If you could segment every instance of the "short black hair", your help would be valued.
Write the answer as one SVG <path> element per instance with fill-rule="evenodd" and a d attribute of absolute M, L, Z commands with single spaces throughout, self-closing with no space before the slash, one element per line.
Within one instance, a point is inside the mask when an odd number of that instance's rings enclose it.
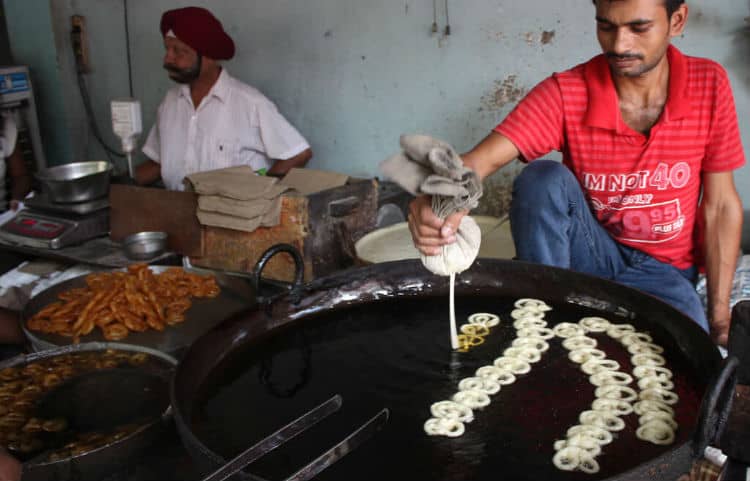
<path fill-rule="evenodd" d="M 668 18 L 671 18 L 672 15 L 681 5 L 685 3 L 685 0 L 664 0 Z M 592 0 L 592 3 L 596 4 L 596 0 Z M 617 1 L 615 0 L 606 0 L 609 1 Z"/>

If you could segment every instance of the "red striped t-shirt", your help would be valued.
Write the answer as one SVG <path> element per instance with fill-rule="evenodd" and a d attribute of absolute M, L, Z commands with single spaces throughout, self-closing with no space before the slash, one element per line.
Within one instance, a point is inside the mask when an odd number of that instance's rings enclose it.
<path fill-rule="evenodd" d="M 662 114 L 647 137 L 626 125 L 620 113 L 617 95 L 606 58 L 600 55 L 568 71 L 556 74 L 539 83 L 494 130 L 510 139 L 527 160 L 536 159 L 554 150 L 562 152 L 564 162 L 577 177 L 596 217 L 616 240 L 679 268 L 687 268 L 694 264 L 693 234 L 703 172 L 719 172 L 737 169 L 745 163 L 731 88 L 725 70 L 713 61 L 684 55 L 671 45 L 667 52 L 670 69 L 668 97 Z"/>

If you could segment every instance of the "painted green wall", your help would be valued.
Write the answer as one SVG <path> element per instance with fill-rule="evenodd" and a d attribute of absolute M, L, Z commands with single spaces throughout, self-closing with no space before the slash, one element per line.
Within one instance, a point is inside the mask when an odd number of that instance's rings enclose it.
<path fill-rule="evenodd" d="M 5 0 L 4 5 L 12 55 L 16 63 L 29 66 L 36 97 L 37 111 L 46 157 L 49 164 L 57 164 L 71 162 L 71 144 L 75 140 L 71 138 L 67 127 L 69 112 L 64 101 L 67 89 L 63 87 L 55 38 L 49 0 Z"/>

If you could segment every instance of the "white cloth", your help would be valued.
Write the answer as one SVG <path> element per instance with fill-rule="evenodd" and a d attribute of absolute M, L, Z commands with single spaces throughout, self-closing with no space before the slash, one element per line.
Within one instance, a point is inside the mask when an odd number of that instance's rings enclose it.
<path fill-rule="evenodd" d="M 423 264 L 428 270 L 437 275 L 446 276 L 453 274 L 458 274 L 471 267 L 478 254 L 481 244 L 482 233 L 480 228 L 474 219 L 467 215 L 462 218 L 456 234 L 456 242 L 442 246 L 440 254 L 432 256 L 421 255 L 421 259 Z"/>
<path fill-rule="evenodd" d="M 171 190 L 184 190 L 183 179 L 188 174 L 248 164 L 254 171 L 271 168 L 272 159 L 289 159 L 310 147 L 302 135 L 281 115 L 275 105 L 256 89 L 232 77 L 224 68 L 215 84 L 196 110 L 193 105 L 188 85 L 179 85 L 169 90 L 158 109 L 156 121 L 142 150 L 145 155 L 161 165 L 161 175 L 167 188 Z"/>

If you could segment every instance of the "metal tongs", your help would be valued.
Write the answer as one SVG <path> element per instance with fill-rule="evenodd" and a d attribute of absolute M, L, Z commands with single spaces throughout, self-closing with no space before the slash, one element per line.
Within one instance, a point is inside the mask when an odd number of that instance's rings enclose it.
<path fill-rule="evenodd" d="M 270 452 L 340 409 L 343 401 L 340 395 L 335 396 L 280 429 L 257 443 L 202 480 L 203 481 L 223 481 L 232 476 L 254 461 Z M 283 481 L 307 481 L 315 476 L 350 452 L 372 436 L 384 426 L 388 419 L 389 413 L 388 409 L 383 409 L 377 414 L 344 439 L 311 462 L 288 477 Z"/>

